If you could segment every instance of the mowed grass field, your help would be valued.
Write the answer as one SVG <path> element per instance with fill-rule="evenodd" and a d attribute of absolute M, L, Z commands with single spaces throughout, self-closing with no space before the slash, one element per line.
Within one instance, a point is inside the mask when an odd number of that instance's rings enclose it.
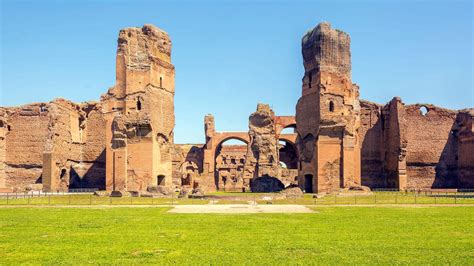
<path fill-rule="evenodd" d="M 257 264 L 261 265 L 278 264 L 436 264 L 474 265 L 474 207 L 312 207 L 318 212 L 306 214 L 178 214 L 167 213 L 168 208 L 159 207 L 143 208 L 54 208 L 16 207 L 0 208 L 0 264 L 30 263 L 35 264 L 83 264 L 87 263 L 102 264 L 138 264 L 142 263 L 165 264 Z"/>

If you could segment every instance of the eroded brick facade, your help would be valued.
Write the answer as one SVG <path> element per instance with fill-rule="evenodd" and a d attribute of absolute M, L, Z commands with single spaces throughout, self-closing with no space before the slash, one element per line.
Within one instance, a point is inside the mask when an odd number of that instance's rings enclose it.
<path fill-rule="evenodd" d="M 207 191 L 217 190 L 236 191 L 275 191 L 285 187 L 298 185 L 307 192 L 329 192 L 360 187 L 406 189 L 443 188 L 474 188 L 474 109 L 450 110 L 427 104 L 405 105 L 398 96 L 385 105 L 359 99 L 359 87 L 352 83 L 350 40 L 349 34 L 332 28 L 329 23 L 322 23 L 302 37 L 302 52 L 305 71 L 303 76 L 302 95 L 296 106 L 296 116 L 276 116 L 268 105 L 259 104 L 255 112 L 249 116 L 249 130 L 244 132 L 216 132 L 213 115 L 204 118 L 205 144 L 175 144 L 173 139 L 174 121 L 174 67 L 171 62 L 171 40 L 166 32 L 152 25 L 121 30 L 119 34 L 116 61 L 116 83 L 97 102 L 75 103 L 62 99 L 16 107 L 0 107 L 0 191 L 42 190 L 50 191 L 84 188 L 123 191 L 143 191 L 152 186 L 162 186 L 170 188 L 200 188 Z M 243 145 L 223 145 L 229 139 L 241 140 Z M 295 128 L 295 133 L 281 133 L 284 128 Z"/>

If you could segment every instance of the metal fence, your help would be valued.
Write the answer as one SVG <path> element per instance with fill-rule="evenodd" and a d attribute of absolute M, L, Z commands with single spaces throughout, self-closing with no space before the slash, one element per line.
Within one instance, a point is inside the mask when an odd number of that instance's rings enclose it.
<path fill-rule="evenodd" d="M 378 191 L 366 193 L 344 193 L 321 196 L 310 194 L 306 194 L 301 198 L 283 198 L 281 194 L 277 193 L 258 194 L 244 193 L 233 196 L 227 196 L 196 198 L 179 198 L 174 194 L 169 197 L 160 198 L 152 197 L 124 197 L 96 196 L 91 193 L 83 192 L 56 192 L 52 193 L 36 192 L 14 193 L 6 193 L 0 194 L 0 205 L 166 205 L 189 204 L 289 204 L 312 205 L 373 205 L 396 204 L 434 204 L 438 205 L 461 204 L 474 204 L 474 191 L 462 192 L 447 191 Z"/>

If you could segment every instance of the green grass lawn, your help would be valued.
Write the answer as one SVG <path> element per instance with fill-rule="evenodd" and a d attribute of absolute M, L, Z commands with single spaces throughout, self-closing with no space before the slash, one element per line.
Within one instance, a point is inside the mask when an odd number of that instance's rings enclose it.
<path fill-rule="evenodd" d="M 105 208 L 101 209 L 75 208 L 0 208 L 0 264 L 39 263 L 51 264 L 56 263 L 79 264 L 91 263 L 120 264 L 158 263 L 163 264 L 306 264 L 310 263 L 339 264 L 448 264 L 474 265 L 474 207 L 314 207 L 319 213 L 303 214 L 242 214 L 238 215 L 210 214 L 176 214 L 166 213 L 167 208 Z"/>

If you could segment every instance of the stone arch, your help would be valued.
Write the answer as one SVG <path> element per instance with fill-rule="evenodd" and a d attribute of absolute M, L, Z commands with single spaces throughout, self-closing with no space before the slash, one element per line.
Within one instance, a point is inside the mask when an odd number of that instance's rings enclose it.
<path fill-rule="evenodd" d="M 298 167 L 298 155 L 296 146 L 295 142 L 285 138 L 280 138 L 279 141 L 279 146 L 282 145 L 279 149 L 279 161 L 284 163 L 287 169 L 297 169 Z"/>
<path fill-rule="evenodd" d="M 424 105 L 421 105 L 419 109 L 420 112 L 422 116 L 426 116 L 429 111 L 430 111 L 428 107 Z"/>
<path fill-rule="evenodd" d="M 296 130 L 296 123 L 295 116 L 274 116 L 275 132 L 278 137 L 282 132 L 284 129 L 289 128 L 295 128 L 295 132 Z"/>
<path fill-rule="evenodd" d="M 230 135 L 221 139 L 216 146 L 214 153 L 214 181 L 217 190 L 232 191 L 240 191 L 243 184 L 244 164 L 245 166 L 247 148 L 249 143 L 247 139 L 241 137 L 241 136 Z M 243 145 L 230 145 L 224 148 L 224 143 L 231 140 L 239 140 Z"/>

